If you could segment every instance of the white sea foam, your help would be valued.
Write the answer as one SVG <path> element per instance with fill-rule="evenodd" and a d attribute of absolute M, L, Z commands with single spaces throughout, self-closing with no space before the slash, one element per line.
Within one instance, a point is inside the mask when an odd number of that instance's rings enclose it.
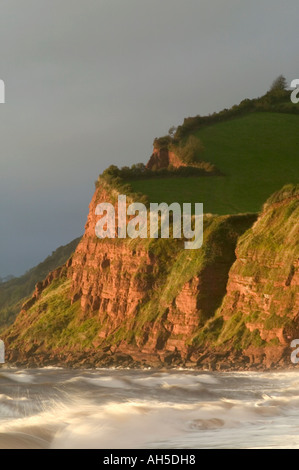
<path fill-rule="evenodd" d="M 1 377 L 8 379 L 15 382 L 24 383 L 33 383 L 34 379 L 33 375 L 30 375 L 29 373 L 17 371 L 13 372 L 9 372 L 3 371 L 5 372 L 0 372 L 0 379 L 1 381 Z"/>
<path fill-rule="evenodd" d="M 299 430 L 298 421 L 299 411 L 298 374 L 293 372 L 267 373 L 204 373 L 185 371 L 168 372 L 118 370 L 74 371 L 52 369 L 31 371 L 0 372 L 0 448 L 127 448 L 174 448 L 285 447 L 299 448 Z"/>

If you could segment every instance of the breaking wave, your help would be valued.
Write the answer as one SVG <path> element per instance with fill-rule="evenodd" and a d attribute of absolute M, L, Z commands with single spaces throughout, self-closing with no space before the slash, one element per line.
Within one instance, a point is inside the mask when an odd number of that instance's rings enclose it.
<path fill-rule="evenodd" d="M 180 370 L 167 372 L 123 370 L 81 370 L 73 371 L 56 368 L 47 368 L 34 370 L 0 369 L 0 448 L 103 448 L 107 449 L 128 448 L 267 448 L 299 448 L 299 428 L 298 424 L 299 406 L 299 378 L 297 372 L 253 373 L 249 372 L 227 373 L 212 373 Z"/>

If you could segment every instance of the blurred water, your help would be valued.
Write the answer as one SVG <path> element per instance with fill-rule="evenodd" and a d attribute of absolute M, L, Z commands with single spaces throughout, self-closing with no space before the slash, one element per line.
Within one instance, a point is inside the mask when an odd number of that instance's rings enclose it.
<path fill-rule="evenodd" d="M 180 370 L 163 372 L 159 371 L 115 370 L 69 370 L 54 368 L 29 370 L 0 369 L 0 448 L 103 448 L 107 449 L 136 448 L 258 448 L 268 447 L 281 448 L 299 448 L 299 376 L 296 371 L 265 373 L 240 372 L 236 373 L 214 373 Z"/>

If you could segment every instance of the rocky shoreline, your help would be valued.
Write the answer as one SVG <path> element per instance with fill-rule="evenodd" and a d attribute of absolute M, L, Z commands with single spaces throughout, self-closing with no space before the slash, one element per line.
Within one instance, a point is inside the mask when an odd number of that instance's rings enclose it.
<path fill-rule="evenodd" d="M 248 357 L 236 352 L 202 354 L 202 357 L 196 361 L 184 360 L 176 354 L 170 354 L 162 360 L 158 356 L 149 358 L 142 357 L 137 360 L 128 354 L 120 353 L 111 354 L 94 352 L 90 353 L 78 352 L 60 353 L 56 355 L 47 353 L 39 353 L 27 356 L 14 350 L 7 351 L 5 366 L 10 365 L 25 368 L 39 368 L 51 366 L 72 369 L 118 368 L 119 369 L 146 369 L 171 370 L 184 369 L 188 370 L 233 372 L 240 371 L 254 371 L 295 370 L 297 365 L 292 363 L 290 359 L 289 348 L 277 362 L 265 360 L 266 354 L 263 362 L 255 362 Z"/>

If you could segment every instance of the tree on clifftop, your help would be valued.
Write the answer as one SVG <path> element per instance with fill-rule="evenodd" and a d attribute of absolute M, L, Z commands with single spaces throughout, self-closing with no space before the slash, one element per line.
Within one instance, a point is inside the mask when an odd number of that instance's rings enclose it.
<path fill-rule="evenodd" d="M 286 78 L 282 75 L 279 75 L 273 82 L 270 89 L 270 92 L 274 91 L 278 91 L 282 90 L 282 91 L 286 90 L 287 86 L 287 82 Z"/>

